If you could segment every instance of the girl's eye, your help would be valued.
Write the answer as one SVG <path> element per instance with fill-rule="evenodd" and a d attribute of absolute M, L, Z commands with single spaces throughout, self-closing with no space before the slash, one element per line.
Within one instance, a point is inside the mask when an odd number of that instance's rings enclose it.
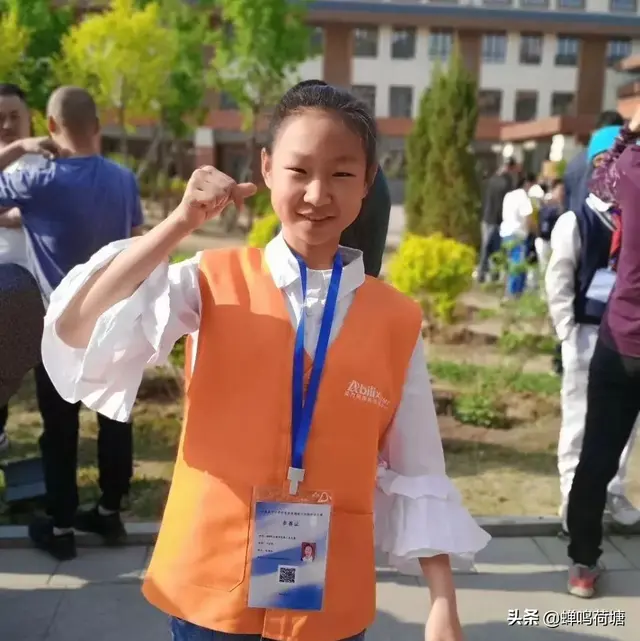
<path fill-rule="evenodd" d="M 354 174 L 353 174 L 346 172 L 338 172 L 334 174 L 334 176 L 342 178 L 343 177 L 354 177 Z"/>
<path fill-rule="evenodd" d="M 304 170 L 298 167 L 287 167 L 288 170 L 298 174 L 302 174 L 306 173 Z"/>

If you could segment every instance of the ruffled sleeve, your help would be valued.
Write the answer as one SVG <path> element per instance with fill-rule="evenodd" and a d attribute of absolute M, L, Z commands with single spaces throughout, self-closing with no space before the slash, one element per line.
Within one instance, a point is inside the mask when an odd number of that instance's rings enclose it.
<path fill-rule="evenodd" d="M 62 398 L 71 403 L 81 402 L 89 408 L 115 420 L 124 421 L 129 419 L 145 368 L 150 365 L 164 364 L 176 341 L 183 336 L 197 331 L 200 315 L 200 296 L 198 284 L 199 254 L 189 260 L 172 265 L 162 264 L 140 286 L 133 295 L 108 309 L 98 320 L 86 349 L 73 348 L 64 343 L 56 333 L 56 322 L 71 301 L 90 277 L 109 263 L 135 239 L 113 242 L 95 254 L 88 263 L 74 267 L 52 294 L 45 319 L 42 346 L 43 363 L 52 381 Z"/>
<path fill-rule="evenodd" d="M 490 537 L 474 520 L 462 503 L 460 494 L 446 474 L 444 456 L 429 376 L 427 369 L 422 338 L 420 336 L 409 365 L 402 398 L 380 457 L 375 521 L 377 546 L 389 556 L 389 562 L 403 573 L 417 575 L 422 574 L 418 558 L 450 554 L 453 567 L 460 568 L 472 567 L 474 555 L 488 544 Z"/>

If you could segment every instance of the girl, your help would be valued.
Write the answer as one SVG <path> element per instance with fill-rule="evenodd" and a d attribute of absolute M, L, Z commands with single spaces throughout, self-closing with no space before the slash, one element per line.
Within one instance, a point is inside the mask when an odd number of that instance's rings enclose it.
<path fill-rule="evenodd" d="M 173 641 L 260 641 L 360 641 L 375 615 L 374 500 L 377 543 L 401 570 L 424 574 L 430 587 L 432 606 L 427 626 L 429 641 L 462 641 L 449 555 L 469 560 L 490 538 L 473 520 L 447 477 L 421 337 L 421 313 L 418 305 L 381 281 L 365 277 L 361 252 L 338 246 L 341 233 L 356 218 L 377 167 L 375 122 L 364 105 L 348 93 L 329 86 L 304 84 L 288 90 L 274 112 L 261 168 L 283 231 L 264 251 L 243 249 L 206 252 L 168 269 L 166 260 L 181 240 L 234 201 L 238 205 L 255 192 L 254 184 L 238 184 L 212 167 L 199 168 L 191 177 L 181 204 L 165 221 L 139 240 L 113 243 L 70 274 L 53 295 L 46 322 L 42 356 L 61 394 L 121 420 L 129 416 L 145 366 L 165 358 L 179 336 L 190 335 L 184 424 L 174 476 L 158 541 L 143 589 L 148 600 L 172 617 Z M 301 543 L 316 541 L 316 561 L 300 569 L 288 564 L 275 568 L 270 563 L 291 550 L 298 564 Z M 265 589 L 274 603 L 289 597 L 296 607 L 257 606 Z M 276 594 L 273 584 L 289 584 Z M 259 548 L 276 546 L 272 555 Z"/>

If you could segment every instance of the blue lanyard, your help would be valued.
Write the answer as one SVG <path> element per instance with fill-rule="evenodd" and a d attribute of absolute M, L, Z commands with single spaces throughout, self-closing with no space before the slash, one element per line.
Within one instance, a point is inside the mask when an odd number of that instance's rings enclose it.
<path fill-rule="evenodd" d="M 335 257 L 318 339 L 315 355 L 306 396 L 304 398 L 304 364 L 305 310 L 304 305 L 307 293 L 307 268 L 302 258 L 297 257 L 300 268 L 303 299 L 301 315 L 296 334 L 293 365 L 292 398 L 292 428 L 291 465 L 288 476 L 291 494 L 296 494 L 298 486 L 304 477 L 303 459 L 311 427 L 313 414 L 318 394 L 320 382 L 326 359 L 330 336 L 336 309 L 343 264 L 339 251 Z"/>

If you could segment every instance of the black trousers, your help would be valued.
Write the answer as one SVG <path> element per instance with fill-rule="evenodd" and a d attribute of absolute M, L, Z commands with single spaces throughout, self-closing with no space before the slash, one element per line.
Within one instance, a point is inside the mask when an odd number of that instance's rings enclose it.
<path fill-rule="evenodd" d="M 8 418 L 8 405 L 3 405 L 5 406 L 0 407 L 0 435 L 4 433 L 6 425 Z"/>
<path fill-rule="evenodd" d="M 78 504 L 77 469 L 80 403 L 72 404 L 61 398 L 44 368 L 41 364 L 35 371 L 36 393 L 43 424 L 43 430 L 40 443 L 47 495 L 46 500 L 47 510 L 57 528 L 72 527 Z M 98 414 L 98 449 L 99 484 L 102 495 L 99 503 L 107 510 L 120 510 L 122 498 L 128 494 L 133 470 L 132 424 L 119 422 Z"/>
<path fill-rule="evenodd" d="M 567 522 L 570 538 L 568 553 L 574 563 L 594 566 L 602 553 L 602 519 L 606 503 L 607 487 L 617 472 L 620 458 L 630 436 L 640 410 L 640 359 L 622 356 L 598 339 L 590 365 L 587 398 L 587 410 L 583 446 L 569 496 Z"/>

